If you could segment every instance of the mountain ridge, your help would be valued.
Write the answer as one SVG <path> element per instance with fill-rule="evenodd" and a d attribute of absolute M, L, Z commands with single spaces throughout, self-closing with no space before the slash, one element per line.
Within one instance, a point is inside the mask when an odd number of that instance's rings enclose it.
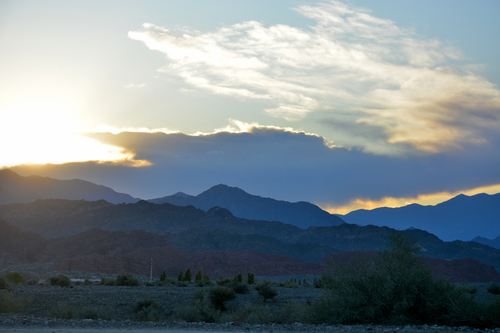
<path fill-rule="evenodd" d="M 25 177 L 20 175 L 9 169 L 0 169 L 0 205 L 16 203 L 28 203 L 40 199 L 44 199 L 93 200 L 105 200 L 112 203 L 131 203 L 141 200 L 124 193 L 119 193 L 108 187 L 83 180 L 78 179 L 66 180 L 62 180 L 46 177 L 32 175 Z"/>
<path fill-rule="evenodd" d="M 461 194 L 451 199 L 438 204 L 425 206 L 414 204 L 396 208 L 383 207 L 370 210 L 357 210 L 341 216 L 347 223 L 362 225 L 390 226 L 388 227 L 405 230 L 411 227 L 426 230 L 446 241 L 459 240 L 470 241 L 476 236 L 488 236 L 492 234 L 500 234 L 500 223 L 495 223 L 500 215 L 500 193 L 492 195 L 481 193 L 471 196 Z"/>
<path fill-rule="evenodd" d="M 155 204 L 168 203 L 181 206 L 186 206 L 191 205 L 205 211 L 217 206 L 223 208 L 228 209 L 234 216 L 251 220 L 279 221 L 280 222 L 294 225 L 300 228 L 305 229 L 311 226 L 324 226 L 339 225 L 346 222 L 340 218 L 323 210 L 319 207 L 313 204 L 303 201 L 293 203 L 285 201 L 268 198 L 250 194 L 239 188 L 235 187 L 231 187 L 223 184 L 219 184 L 212 187 L 196 196 L 192 196 L 179 192 L 173 195 L 147 200 Z"/>

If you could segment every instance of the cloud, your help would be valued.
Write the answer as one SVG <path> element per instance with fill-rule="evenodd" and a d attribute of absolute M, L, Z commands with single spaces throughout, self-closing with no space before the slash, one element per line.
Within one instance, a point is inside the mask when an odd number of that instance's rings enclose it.
<path fill-rule="evenodd" d="M 292 121 L 298 121 L 319 112 L 326 115 L 334 123 L 340 114 L 351 113 L 351 123 L 378 128 L 383 133 L 385 149 L 375 148 L 373 143 L 363 142 L 372 151 L 396 152 L 407 146 L 429 154 L 461 148 L 469 144 L 483 145 L 492 133 L 500 130 L 500 92 L 496 86 L 472 72 L 464 72 L 452 66 L 462 56 L 460 51 L 435 39 L 427 40 L 419 37 L 415 32 L 398 27 L 392 21 L 372 16 L 368 10 L 335 1 L 299 6 L 295 11 L 317 22 L 314 26 L 304 29 L 279 24 L 267 27 L 256 21 L 243 22 L 207 33 L 185 30 L 171 30 L 146 22 L 143 31 L 129 31 L 129 38 L 145 43 L 148 48 L 164 53 L 169 63 L 159 70 L 165 74 L 179 77 L 194 88 L 245 100 L 262 100 L 275 105 L 264 110 L 268 115 Z"/>
<path fill-rule="evenodd" d="M 453 193 L 469 189 L 500 184 L 500 153 L 496 147 L 500 141 L 479 146 L 468 146 L 461 150 L 437 154 L 394 156 L 368 154 L 360 150 L 336 147 L 322 137 L 298 131 L 241 123 L 239 128 L 233 126 L 233 131 L 221 131 L 210 134 L 189 135 L 181 133 L 148 132 L 88 133 L 89 137 L 103 144 L 118 147 L 132 156 L 134 160 L 149 162 L 149 166 L 134 168 L 117 163 L 74 163 L 48 166 L 19 166 L 13 169 L 26 174 L 40 174 L 57 178 L 79 178 L 112 187 L 116 190 L 144 198 L 159 197 L 181 191 L 192 194 L 198 194 L 212 186 L 222 183 L 239 187 L 250 193 L 290 201 L 309 201 L 326 207 L 347 205 L 362 202 L 383 202 L 384 198 L 416 198 L 420 196 L 444 192 Z"/>
<path fill-rule="evenodd" d="M 145 83 L 139 84 L 131 84 L 133 83 L 125 85 L 125 88 L 128 89 L 141 89 L 147 86 L 146 85 Z"/>

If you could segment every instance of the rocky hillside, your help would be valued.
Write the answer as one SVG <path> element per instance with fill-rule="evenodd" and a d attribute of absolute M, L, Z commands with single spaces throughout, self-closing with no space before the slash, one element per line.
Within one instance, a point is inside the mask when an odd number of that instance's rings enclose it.
<path fill-rule="evenodd" d="M 38 199 L 62 199 L 77 200 L 81 199 L 88 200 L 98 200 L 102 199 L 114 203 L 126 203 L 137 202 L 139 199 L 134 198 L 127 194 L 118 193 L 110 188 L 104 186 L 81 180 L 59 180 L 46 177 L 34 176 L 23 177 L 8 169 L 0 169 L 0 205 L 15 203 L 27 203 L 32 202 Z"/>
<path fill-rule="evenodd" d="M 34 233 L 28 233 L 22 232 L 16 227 L 0 219 L 0 266 L 5 265 L 22 264 L 36 261 L 39 254 L 45 250 L 46 246 L 46 240 L 42 237 Z"/>
<path fill-rule="evenodd" d="M 278 221 L 284 223 L 291 224 L 303 229 L 313 226 L 326 226 L 339 225 L 345 222 L 342 219 L 323 210 L 317 206 L 307 202 L 300 202 L 294 203 L 267 198 L 250 194 L 236 187 L 231 187 L 221 184 L 211 188 L 204 192 L 196 196 L 191 196 L 180 192 L 171 196 L 166 196 L 161 198 L 148 200 L 153 203 L 170 203 L 175 205 L 184 206 L 191 205 L 205 211 L 217 206 L 229 210 L 234 216 L 246 219 L 253 220 Z"/>
<path fill-rule="evenodd" d="M 191 252 L 202 250 L 252 250 L 267 254 L 284 255 L 302 261 L 319 262 L 328 254 L 337 252 L 379 250 L 387 245 L 391 233 L 396 231 L 387 227 L 363 226 L 348 224 L 326 227 L 311 227 L 304 230 L 292 225 L 275 222 L 248 220 L 234 217 L 228 210 L 218 207 L 213 208 L 206 212 L 191 206 L 183 207 L 166 204 L 158 205 L 143 201 L 133 204 L 121 204 L 115 205 L 102 201 L 93 202 L 60 200 L 40 200 L 33 203 L 0 206 L 0 217 L 27 232 L 36 232 L 48 238 L 66 237 L 96 228 L 109 231 L 141 230 L 168 234 L 172 246 Z M 448 260 L 471 258 L 500 269 L 500 250 L 479 243 L 458 241 L 445 242 L 425 231 L 415 229 L 404 232 L 419 243 L 426 257 Z"/>

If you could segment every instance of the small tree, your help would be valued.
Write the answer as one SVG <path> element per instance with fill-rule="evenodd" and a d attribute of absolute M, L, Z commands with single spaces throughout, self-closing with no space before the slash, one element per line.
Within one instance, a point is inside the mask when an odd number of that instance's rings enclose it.
<path fill-rule="evenodd" d="M 179 282 L 184 280 L 182 271 L 181 271 L 178 276 L 178 280 Z"/>
<path fill-rule="evenodd" d="M 167 276 L 166 271 L 163 271 L 160 276 L 160 281 L 166 281 Z"/>
<path fill-rule="evenodd" d="M 236 281 L 240 283 L 242 283 L 243 280 L 242 275 L 241 273 L 236 276 Z"/>
<path fill-rule="evenodd" d="M 208 275 L 204 275 L 203 280 L 204 283 L 206 283 L 210 282 L 210 277 Z"/>
<path fill-rule="evenodd" d="M 195 282 L 202 282 L 203 279 L 202 272 L 203 271 L 199 270 L 196 275 L 195 278 Z"/>
<path fill-rule="evenodd" d="M 250 284 L 254 284 L 255 282 L 255 277 L 253 273 L 248 273 L 247 278 L 247 283 Z"/>
<path fill-rule="evenodd" d="M 192 279 L 192 274 L 190 268 L 188 268 L 186 272 L 184 277 L 184 281 L 190 282 Z"/>

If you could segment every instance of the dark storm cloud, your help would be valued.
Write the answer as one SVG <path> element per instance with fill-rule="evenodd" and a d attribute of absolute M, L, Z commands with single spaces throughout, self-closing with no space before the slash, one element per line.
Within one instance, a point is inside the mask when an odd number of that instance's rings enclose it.
<path fill-rule="evenodd" d="M 152 165 L 145 167 L 132 167 L 121 164 L 89 162 L 47 166 L 20 166 L 12 169 L 25 174 L 39 174 L 61 179 L 80 178 L 111 187 L 115 190 L 143 198 L 154 198 L 182 191 L 191 194 L 197 194 L 219 183 L 240 187 L 249 193 L 292 201 L 308 201 L 322 204 L 341 205 L 355 199 L 378 200 L 387 197 L 410 197 L 447 191 L 452 192 L 500 183 L 500 153 L 497 147 L 500 142 L 473 146 L 445 153 L 398 156 L 374 155 L 359 150 L 336 147 L 330 148 L 322 137 L 278 129 L 262 128 L 253 128 L 250 132 L 240 133 L 223 132 L 196 136 L 177 133 L 94 133 L 88 135 L 101 142 L 122 147 L 135 155 L 135 159 L 149 161 Z"/>

